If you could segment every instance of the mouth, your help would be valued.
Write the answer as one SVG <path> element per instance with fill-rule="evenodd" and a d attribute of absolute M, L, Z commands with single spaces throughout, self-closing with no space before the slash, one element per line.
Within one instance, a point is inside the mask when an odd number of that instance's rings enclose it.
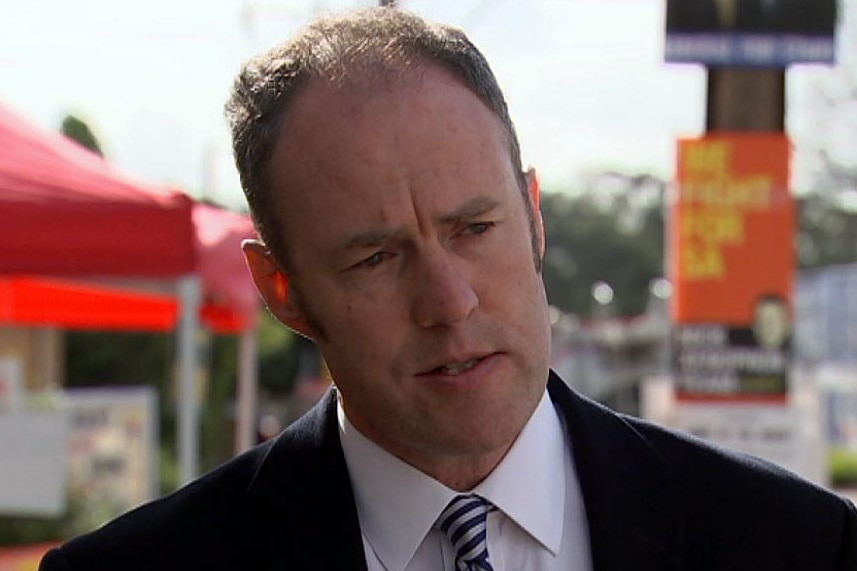
<path fill-rule="evenodd" d="M 429 371 L 429 374 L 436 375 L 451 376 L 455 376 L 471 370 L 483 360 L 483 358 L 473 358 L 460 363 L 452 363 L 440 366 L 437 367 Z"/>

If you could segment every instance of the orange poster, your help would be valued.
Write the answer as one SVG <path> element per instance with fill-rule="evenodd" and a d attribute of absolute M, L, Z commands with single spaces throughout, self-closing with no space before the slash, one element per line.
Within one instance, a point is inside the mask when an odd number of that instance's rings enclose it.
<path fill-rule="evenodd" d="M 787 393 L 791 335 L 792 289 L 794 270 L 794 204 L 789 189 L 790 141 L 782 134 L 725 134 L 678 141 L 677 194 L 670 217 L 671 272 L 676 286 L 672 312 L 675 325 L 674 358 L 677 397 L 687 399 L 784 400 Z"/>

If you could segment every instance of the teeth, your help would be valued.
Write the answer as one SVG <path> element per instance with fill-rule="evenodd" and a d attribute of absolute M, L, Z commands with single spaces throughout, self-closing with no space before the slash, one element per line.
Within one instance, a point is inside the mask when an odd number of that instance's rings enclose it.
<path fill-rule="evenodd" d="M 441 367 L 439 369 L 440 372 L 446 375 L 456 375 L 466 371 L 474 367 L 480 360 L 475 358 L 459 364 L 452 364 Z"/>

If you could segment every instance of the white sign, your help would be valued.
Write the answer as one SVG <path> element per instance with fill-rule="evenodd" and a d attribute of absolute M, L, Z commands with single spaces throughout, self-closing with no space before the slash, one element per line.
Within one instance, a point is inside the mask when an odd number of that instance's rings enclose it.
<path fill-rule="evenodd" d="M 82 499 L 91 508 L 97 506 L 99 511 L 113 517 L 156 497 L 158 480 L 157 397 L 152 386 L 136 387 L 106 387 L 70 389 L 66 391 L 66 400 L 69 417 L 68 445 L 69 449 L 69 491 L 78 499 Z"/>
<path fill-rule="evenodd" d="M 65 412 L 53 411 L 25 412 L 26 411 L 0 413 L 0 513 L 12 515 L 60 516 L 66 508 L 67 458 L 67 418 Z"/>
<path fill-rule="evenodd" d="M 0 357 L 0 413 L 5 411 L 18 410 L 22 406 L 23 376 L 23 367 L 20 359 L 11 357 Z"/>

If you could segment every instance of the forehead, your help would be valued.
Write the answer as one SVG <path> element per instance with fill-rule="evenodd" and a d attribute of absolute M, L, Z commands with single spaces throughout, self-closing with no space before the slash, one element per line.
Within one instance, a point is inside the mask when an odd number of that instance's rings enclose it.
<path fill-rule="evenodd" d="M 463 193 L 486 186 L 516 187 L 506 131 L 497 116 L 474 94 L 449 72 L 434 66 L 425 66 L 379 83 L 354 83 L 332 85 L 315 79 L 295 99 L 286 119 L 269 170 L 278 217 L 282 218 L 287 240 L 294 239 L 288 227 L 299 227 L 306 233 L 304 222 L 310 212 L 315 212 L 319 223 L 335 220 L 346 202 L 352 214 L 376 206 L 379 201 L 392 201 L 410 192 Z"/>
<path fill-rule="evenodd" d="M 316 158 L 335 145 L 353 142 L 386 129 L 391 134 L 403 125 L 389 123 L 410 113 L 421 113 L 410 117 L 417 120 L 424 114 L 431 114 L 436 121 L 447 120 L 463 125 L 477 122 L 482 125 L 486 137 L 501 137 L 504 146 L 510 143 L 509 135 L 501 121 L 463 81 L 437 64 L 423 62 L 375 68 L 359 68 L 367 73 L 362 75 L 356 71 L 336 74 L 332 79 L 314 77 L 297 93 L 284 117 L 275 153 L 296 146 L 317 151 Z M 427 126 L 421 123 L 414 122 L 412 132 Z M 426 133 L 430 135 L 442 128 L 438 125 Z"/>

